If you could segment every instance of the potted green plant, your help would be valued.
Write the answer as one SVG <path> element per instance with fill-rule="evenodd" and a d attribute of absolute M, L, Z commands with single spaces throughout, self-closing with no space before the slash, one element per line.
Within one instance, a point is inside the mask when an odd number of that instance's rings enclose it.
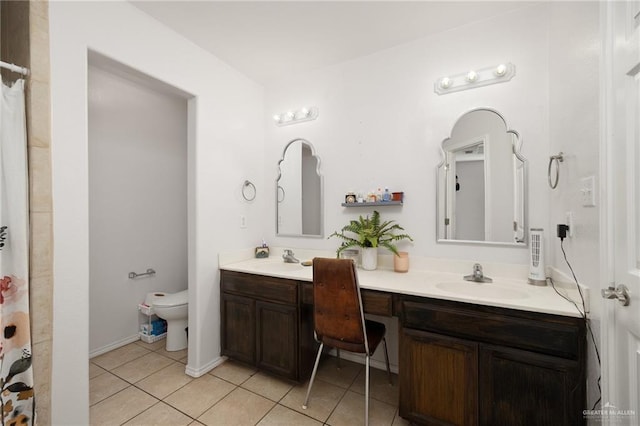
<path fill-rule="evenodd" d="M 404 229 L 393 220 L 382 222 L 378 211 L 374 211 L 371 217 L 368 216 L 364 217 L 360 216 L 357 220 L 351 220 L 349 224 L 343 227 L 340 232 L 336 231 L 327 238 L 336 237 L 342 239 L 342 243 L 336 253 L 338 257 L 346 249 L 353 247 L 360 247 L 362 258 L 362 268 L 368 270 L 375 270 L 377 266 L 377 248 L 382 247 L 386 248 L 397 256 L 399 253 L 397 248 L 395 242 L 405 239 L 413 240 L 408 234 L 402 233 L 396 234 L 395 231 L 404 231 Z M 345 234 L 349 233 L 354 235 Z"/>

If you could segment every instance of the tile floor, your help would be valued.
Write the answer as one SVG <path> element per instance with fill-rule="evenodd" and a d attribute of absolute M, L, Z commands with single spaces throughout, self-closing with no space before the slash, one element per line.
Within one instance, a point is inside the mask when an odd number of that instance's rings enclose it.
<path fill-rule="evenodd" d="M 356 425 L 364 423 L 364 366 L 343 360 L 341 369 L 337 370 L 334 358 L 327 358 L 320 365 L 307 410 L 301 408 L 307 384 L 293 385 L 229 360 L 198 379 L 185 375 L 186 351 L 168 352 L 164 350 L 164 341 L 149 344 L 137 341 L 90 360 L 90 420 L 92 425 L 151 425 L 155 426 L 206 425 L 296 425 Z M 406 425 L 410 424 L 398 416 L 398 398 L 397 375 L 393 377 L 393 386 L 388 384 L 386 371 L 371 369 L 370 425 Z"/>

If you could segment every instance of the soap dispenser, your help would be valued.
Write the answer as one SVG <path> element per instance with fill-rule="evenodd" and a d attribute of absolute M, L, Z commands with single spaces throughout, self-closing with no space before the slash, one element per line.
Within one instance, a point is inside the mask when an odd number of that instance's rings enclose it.
<path fill-rule="evenodd" d="M 392 197 L 390 192 L 389 191 L 388 187 L 385 187 L 385 190 L 383 194 L 382 201 L 387 202 L 391 201 Z"/>

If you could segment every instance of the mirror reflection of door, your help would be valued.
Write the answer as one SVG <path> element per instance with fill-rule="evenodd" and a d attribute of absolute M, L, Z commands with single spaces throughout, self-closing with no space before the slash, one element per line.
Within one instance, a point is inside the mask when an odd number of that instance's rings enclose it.
<path fill-rule="evenodd" d="M 455 214 L 452 222 L 454 239 L 463 240 L 485 240 L 485 175 L 484 146 L 482 142 L 454 152 L 455 160 L 455 175 L 456 185 L 452 188 L 454 195 L 454 205 L 453 210 Z"/>
<path fill-rule="evenodd" d="M 277 231 L 278 235 L 301 236 L 322 236 L 322 180 L 318 171 L 319 159 L 314 153 L 312 146 L 309 142 L 301 139 L 292 140 L 286 147 L 279 165 L 280 175 L 277 182 Z"/>
<path fill-rule="evenodd" d="M 478 109 L 469 112 L 460 117 L 452 129 L 451 136 L 443 141 L 442 146 L 444 161 L 438 166 L 438 241 L 447 241 L 485 242 L 507 244 L 523 244 L 526 227 L 526 211 L 525 207 L 526 193 L 526 160 L 520 154 L 520 142 L 517 132 L 508 129 L 503 117 L 498 113 L 489 109 Z"/>

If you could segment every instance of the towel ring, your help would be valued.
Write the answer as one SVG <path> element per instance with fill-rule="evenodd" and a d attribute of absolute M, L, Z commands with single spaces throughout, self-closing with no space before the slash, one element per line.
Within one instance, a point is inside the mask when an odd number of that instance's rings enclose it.
<path fill-rule="evenodd" d="M 564 162 L 564 155 L 562 151 L 558 155 L 550 156 L 548 167 L 548 182 L 551 189 L 555 189 L 557 187 L 559 179 L 559 163 Z M 555 169 L 555 176 L 552 180 L 552 165 L 555 163 L 556 168 Z"/>
<path fill-rule="evenodd" d="M 252 201 L 255 199 L 256 195 L 256 189 L 254 184 L 248 180 L 245 180 L 242 189 L 242 194 L 243 198 L 247 201 Z M 250 191 L 247 190 L 247 188 L 250 188 Z M 249 195 L 246 194 L 249 193 Z"/>

